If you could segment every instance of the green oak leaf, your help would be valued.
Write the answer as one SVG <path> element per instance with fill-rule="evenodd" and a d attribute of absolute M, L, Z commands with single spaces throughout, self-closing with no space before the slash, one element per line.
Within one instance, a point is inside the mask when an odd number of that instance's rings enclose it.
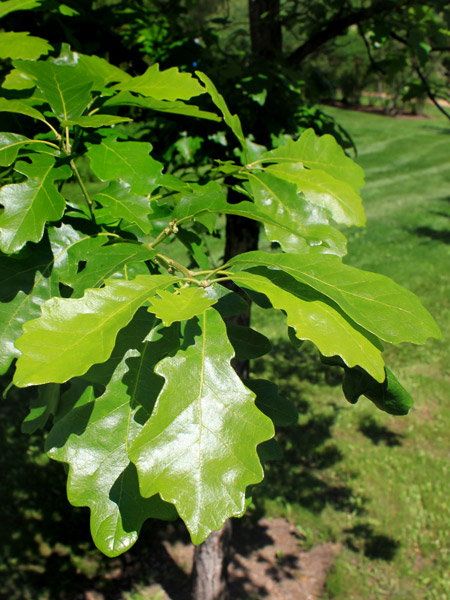
<path fill-rule="evenodd" d="M 129 449 L 129 456 L 136 465 L 142 494 L 147 497 L 159 493 L 163 499 L 174 504 L 189 530 L 193 542 L 197 544 L 205 540 L 211 531 L 219 529 L 228 517 L 241 515 L 245 509 L 245 491 L 247 486 L 261 481 L 263 473 L 255 447 L 274 436 L 272 422 L 255 407 L 253 394 L 242 383 L 230 365 L 233 349 L 227 340 L 225 324 L 215 309 L 209 309 L 199 317 L 200 333 L 191 346 L 170 358 L 166 358 L 157 365 L 156 372 L 166 380 L 151 416 Z"/>
<path fill-rule="evenodd" d="M 298 419 L 298 412 L 293 403 L 288 400 L 283 396 L 280 396 L 278 386 L 272 382 L 261 379 L 251 379 L 245 381 L 245 385 L 256 394 L 256 406 L 273 421 L 276 426 L 287 426 L 296 424 Z"/>
<path fill-rule="evenodd" d="M 14 344 L 23 332 L 23 324 L 40 316 L 42 304 L 51 298 L 59 295 L 58 287 L 54 276 L 46 277 L 42 274 L 38 272 L 35 277 L 35 282 L 33 287 L 29 293 L 20 290 L 14 298 L 9 302 L 0 302 L 0 375 L 6 373 L 13 360 L 18 357 L 20 353 Z"/>
<path fill-rule="evenodd" d="M 57 64 L 62 64 L 76 68 L 79 79 L 92 82 L 92 89 L 96 91 L 103 91 L 108 84 L 117 83 L 131 79 L 131 76 L 123 70 L 113 65 L 103 58 L 93 55 L 87 55 L 75 52 L 64 46 L 60 55 L 56 60 Z"/>
<path fill-rule="evenodd" d="M 281 270 L 300 282 L 316 290 L 334 302 L 355 322 L 381 339 L 391 343 L 409 342 L 422 344 L 430 337 L 439 338 L 441 334 L 434 320 L 413 293 L 397 284 L 386 276 L 361 270 L 344 264 L 339 258 L 330 255 L 284 254 L 272 254 L 255 251 L 232 259 L 232 263 L 239 268 L 246 268 L 254 266 L 269 266 L 273 269 Z"/>
<path fill-rule="evenodd" d="M 91 101 L 91 94 L 92 82 L 80 79 L 79 73 L 75 67 L 48 61 L 29 61 L 15 60 L 13 64 L 15 68 L 35 80 L 37 87 L 60 121 L 66 124 L 72 119 L 80 117 Z"/>
<path fill-rule="evenodd" d="M 410 394 L 404 388 L 390 369 L 386 368 L 386 377 L 384 381 L 380 383 L 372 378 L 364 371 L 360 369 L 347 369 L 346 367 L 343 384 L 343 391 L 347 400 L 353 404 L 356 403 L 361 395 L 365 396 L 373 402 L 379 409 L 391 414 L 399 416 L 408 414 L 413 405 L 413 400 Z"/>
<path fill-rule="evenodd" d="M 178 68 L 174 67 L 160 71 L 158 63 L 148 68 L 144 74 L 124 81 L 115 86 L 119 91 L 128 91 L 139 94 L 143 96 L 148 96 L 156 100 L 166 100 L 170 101 L 181 100 L 188 100 L 193 97 L 205 93 L 204 89 L 194 77 L 188 73 L 181 73 Z"/>
<path fill-rule="evenodd" d="M 60 398 L 60 385 L 51 383 L 38 387 L 38 393 L 37 397 L 33 398 L 30 403 L 30 409 L 23 421 L 21 429 L 23 433 L 31 434 L 44 427 L 51 416 L 55 415 L 58 409 Z"/>
<path fill-rule="evenodd" d="M 24 115 L 40 121 L 45 123 L 46 121 L 44 115 L 36 109 L 31 106 L 24 101 L 20 100 L 11 100 L 0 98 L 0 112 L 5 112 Z"/>
<path fill-rule="evenodd" d="M 20 150 L 24 148 L 29 149 L 31 148 L 35 151 L 46 153 L 55 154 L 59 153 L 58 149 L 54 149 L 50 146 L 39 140 L 33 140 L 19 134 L 4 132 L 0 132 L 0 166 L 10 166 L 16 159 Z"/>
<path fill-rule="evenodd" d="M 307 129 L 296 141 L 289 139 L 281 146 L 262 155 L 261 159 L 283 164 L 299 164 L 309 169 L 317 169 L 325 172 L 335 178 L 348 184 L 358 193 L 364 184 L 364 171 L 360 166 L 347 156 L 334 137 L 328 134 L 317 136 L 313 129 Z"/>
<path fill-rule="evenodd" d="M 167 326 L 179 321 L 188 320 L 196 316 L 203 314 L 205 310 L 216 303 L 216 299 L 208 297 L 204 289 L 197 287 L 185 287 L 172 292 L 165 290 L 160 290 L 150 301 L 149 311 L 153 313 Z"/>
<path fill-rule="evenodd" d="M 98 114 L 83 116 L 67 120 L 67 125 L 71 126 L 76 125 L 86 128 L 97 128 L 106 126 L 110 126 L 118 124 L 132 121 L 132 119 L 125 117 L 116 116 L 116 115 Z"/>
<path fill-rule="evenodd" d="M 219 116 L 212 112 L 203 110 L 194 105 L 188 104 L 181 101 L 172 101 L 160 100 L 148 97 L 136 96 L 128 92 L 121 92 L 105 100 L 103 106 L 107 107 L 124 106 L 132 106 L 164 113 L 175 114 L 215 121 L 221 121 Z"/>
<path fill-rule="evenodd" d="M 180 194 L 172 216 L 178 221 L 182 221 L 191 219 L 203 212 L 224 212 L 227 208 L 225 189 L 218 182 L 210 181 L 206 185 L 192 184 L 189 190 Z"/>
<path fill-rule="evenodd" d="M 279 286 L 282 282 L 287 289 L 287 284 L 276 279 L 276 273 L 273 281 L 268 276 L 272 274 L 269 270 L 266 276 L 247 272 L 235 273 L 230 276 L 240 287 L 245 287 L 265 295 L 274 307 L 286 313 L 287 324 L 295 330 L 297 337 L 301 340 L 309 340 L 314 343 L 324 356 L 340 356 L 349 367 L 359 365 L 379 381 L 384 381 L 384 363 L 380 350 L 334 308 L 312 293 L 307 294 L 307 290 L 297 288 L 295 280 L 288 290 Z"/>
<path fill-rule="evenodd" d="M 0 58 L 5 59 L 5 58 L 35 60 L 41 56 L 48 53 L 53 49 L 49 42 L 39 37 L 30 36 L 28 32 L 0 32 Z"/>
<path fill-rule="evenodd" d="M 196 75 L 205 86 L 207 92 L 216 106 L 223 116 L 224 121 L 234 134 L 241 145 L 245 148 L 245 138 L 240 120 L 237 114 L 232 115 L 222 95 L 218 91 L 216 87 L 207 75 L 199 71 L 196 71 Z"/>
<path fill-rule="evenodd" d="M 23 73 L 16 69 L 11 69 L 9 73 L 5 77 L 1 85 L 2 88 L 9 90 L 29 90 L 34 89 L 35 85 L 34 81 Z"/>
<path fill-rule="evenodd" d="M 232 323 L 227 323 L 227 335 L 235 351 L 235 356 L 237 360 L 246 360 L 258 358 L 270 352 L 272 345 L 267 337 L 255 330 L 249 327 Z"/>
<path fill-rule="evenodd" d="M 91 511 L 91 530 L 94 541 L 98 548 L 109 557 L 117 556 L 131 547 L 137 539 L 140 528 L 146 519 L 153 518 L 168 520 L 176 518 L 176 513 L 172 506 L 163 502 L 158 495 L 146 499 L 141 496 L 135 467 L 130 462 L 126 451 L 142 428 L 139 415 L 142 411 L 148 417 L 163 383 L 162 379 L 153 373 L 154 364 L 178 348 L 179 340 L 177 332 L 153 328 L 138 352 L 135 348 L 128 351 L 116 368 L 103 394 L 89 402 L 74 407 L 55 424 L 48 437 L 46 445 L 49 456 L 53 459 L 67 463 L 69 467 L 67 492 L 69 500 L 74 506 L 88 506 Z"/>
<path fill-rule="evenodd" d="M 144 261 L 152 257 L 152 253 L 142 245 L 124 242 L 114 243 L 109 243 L 108 237 L 99 235 L 95 237 L 80 233 L 67 224 L 63 224 L 57 228 L 53 227 L 49 228 L 49 237 L 54 257 L 54 271 L 60 282 L 71 287 L 74 291 L 73 297 L 80 297 L 86 289 L 98 287 L 107 279 L 112 278 L 132 279 L 135 275 L 149 273 Z"/>
<path fill-rule="evenodd" d="M 318 169 L 311 170 L 298 167 L 296 163 L 283 163 L 267 167 L 265 171 L 277 177 L 295 184 L 299 190 L 311 204 L 327 210 L 335 222 L 349 225 L 364 226 L 366 219 L 361 197 L 349 184 L 330 175 L 326 172 Z"/>
<path fill-rule="evenodd" d="M 158 290 L 177 282 L 177 277 L 161 275 L 138 275 L 133 281 L 111 280 L 102 289 L 89 289 L 81 299 L 52 298 L 42 306 L 42 316 L 25 324 L 23 334 L 15 344 L 21 355 L 17 362 L 14 382 L 16 386 L 23 387 L 45 383 L 62 383 L 76 376 L 83 375 L 92 365 L 106 361 L 112 352 L 118 332 L 129 323 L 140 306 Z"/>
<path fill-rule="evenodd" d="M 339 255 L 345 254 L 346 246 L 346 240 L 341 232 L 329 225 L 327 216 L 321 208 L 313 205 L 299 195 L 295 185 L 267 173 L 256 173 L 249 176 L 253 197 L 259 212 L 266 215 L 271 219 L 264 222 L 267 237 L 272 241 L 277 241 L 286 252 L 301 252 L 307 245 L 322 251 Z"/>
<path fill-rule="evenodd" d="M 40 5 L 43 0 L 5 0 L 0 3 L 0 18 L 1 18 L 12 12 L 24 10 L 29 10 L 34 8 Z"/>
<path fill-rule="evenodd" d="M 94 200 L 100 204 L 106 209 L 109 215 L 115 219 L 124 220 L 125 222 L 135 224 L 143 234 L 147 234 L 152 230 L 152 225 L 149 219 L 149 215 L 151 212 L 149 197 L 132 193 L 130 184 L 120 181 L 112 181 L 107 188 L 99 192 L 95 195 Z"/>
<path fill-rule="evenodd" d="M 55 167 L 55 159 L 48 155 L 38 154 L 31 156 L 31 163 L 23 162 L 16 163 L 15 170 L 27 177 L 26 181 L 7 185 L 0 189 L 0 203 L 5 207 L 0 216 L 0 250 L 8 254 L 18 252 L 28 241 L 37 242 L 42 238 L 46 222 L 59 220 L 63 214 L 65 206 L 64 198 L 58 191 L 54 181 L 66 179 L 71 176 L 71 169 L 67 166 Z"/>
<path fill-rule="evenodd" d="M 152 148 L 151 144 L 143 142 L 120 142 L 114 139 L 106 139 L 100 144 L 90 146 L 87 153 L 92 170 L 97 177 L 103 181 L 109 181 L 119 179 L 129 184 L 132 192 L 139 195 L 148 195 L 161 184 L 163 165 L 152 158 L 149 154 Z"/>

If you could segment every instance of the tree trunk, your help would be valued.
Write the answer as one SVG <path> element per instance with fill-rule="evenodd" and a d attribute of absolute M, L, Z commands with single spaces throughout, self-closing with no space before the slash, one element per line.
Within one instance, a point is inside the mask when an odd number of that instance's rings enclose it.
<path fill-rule="evenodd" d="M 229 561 L 229 548 L 232 529 L 231 521 L 227 521 L 221 530 L 211 534 L 204 543 L 196 547 L 194 557 L 193 582 L 193 588 L 192 597 L 196 600 L 228 600 L 229 596 L 228 591 L 228 583 L 227 572 Z"/>
<path fill-rule="evenodd" d="M 207 540 L 195 549 L 193 575 L 192 600 L 225 600 L 229 599 L 227 574 L 232 527 L 231 521 L 227 521 L 221 530 L 210 535 Z M 252 60 L 256 63 L 262 60 L 272 60 L 280 54 L 282 45 L 281 28 L 279 17 L 279 0 L 248 0 L 252 54 Z M 259 223 L 239 216 L 228 215 L 226 223 L 226 238 L 224 259 L 228 260 L 238 254 L 258 249 Z M 268 144 L 270 140 L 270 133 L 264 125 L 264 118 L 253 133 L 259 143 Z M 247 378 L 249 373 L 249 361 L 236 361 L 233 365 L 238 375 L 243 379 Z M 236 322 L 241 325 L 250 325 L 250 304 L 248 311 L 237 318 Z M 241 200 L 232 194 L 228 201 L 235 202 Z"/>

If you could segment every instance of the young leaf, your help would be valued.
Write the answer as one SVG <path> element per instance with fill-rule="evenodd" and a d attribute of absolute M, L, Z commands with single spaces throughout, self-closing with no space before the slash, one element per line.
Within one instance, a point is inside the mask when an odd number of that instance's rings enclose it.
<path fill-rule="evenodd" d="M 206 309 L 215 304 L 216 300 L 207 296 L 204 289 L 197 287 L 187 287 L 172 292 L 165 290 L 160 290 L 150 301 L 149 311 L 153 313 L 163 321 L 164 325 L 168 326 L 175 322 L 191 319 L 204 313 Z"/>
<path fill-rule="evenodd" d="M 272 241 L 277 241 L 286 252 L 299 252 L 304 250 L 306 245 L 321 249 L 325 252 L 341 255 L 345 253 L 346 241 L 342 233 L 328 224 L 328 218 L 326 214 L 311 203 L 308 202 L 298 194 L 296 186 L 279 178 L 267 173 L 256 173 L 249 176 L 253 196 L 259 213 L 267 215 L 267 219 L 264 224 L 267 237 Z"/>
<path fill-rule="evenodd" d="M 205 90 L 191 74 L 179 72 L 178 68 L 173 67 L 162 71 L 159 70 L 159 65 L 155 64 L 148 68 L 144 74 L 122 82 L 115 86 L 119 91 L 128 91 L 151 97 L 156 100 L 166 100 L 170 101 L 179 100 L 188 100 L 193 97 L 205 93 Z"/>
<path fill-rule="evenodd" d="M 88 506 L 91 511 L 91 532 L 95 543 L 102 552 L 111 557 L 121 554 L 134 544 L 143 523 L 147 518 L 172 519 L 176 517 L 174 509 L 156 496 L 146 499 L 140 495 L 136 471 L 129 461 L 126 449 L 142 428 L 136 416 L 142 410 L 148 415 L 163 381 L 151 372 L 154 364 L 176 348 L 179 337 L 163 333 L 159 340 L 157 330 L 152 330 L 140 350 L 129 350 L 117 367 L 102 396 L 80 406 L 76 406 L 55 424 L 48 437 L 46 446 L 50 457 L 69 464 L 68 484 L 67 488 L 69 501 L 76 506 Z M 143 399 L 145 403 L 142 407 L 137 400 Z"/>
<path fill-rule="evenodd" d="M 72 173 L 68 166 L 55 167 L 55 160 L 50 156 L 41 154 L 31 155 L 31 163 L 23 162 L 16 163 L 15 170 L 27 177 L 25 182 L 7 185 L 0 189 L 0 204 L 4 205 L 4 210 L 0 215 L 0 250 L 9 254 L 17 252 L 29 241 L 37 242 L 42 238 L 46 221 L 57 221 L 63 216 L 65 201 L 55 185 L 55 180 L 67 179 Z"/>
<path fill-rule="evenodd" d="M 273 277 L 272 272 L 268 271 L 266 276 L 245 272 L 232 274 L 232 278 L 240 287 L 246 287 L 267 296 L 274 308 L 284 311 L 287 317 L 287 324 L 294 329 L 299 339 L 312 341 L 324 356 L 341 356 L 348 366 L 359 365 L 379 381 L 384 381 L 384 363 L 380 351 L 376 346 L 349 323 L 340 313 L 313 294 L 307 295 L 303 289 L 298 290 L 296 286 L 291 284 L 290 289 L 283 289 L 276 277 L 273 282 L 269 277 Z"/>
<path fill-rule="evenodd" d="M 169 286 L 177 281 L 176 277 L 160 275 L 139 275 L 133 281 L 113 280 L 100 289 L 89 289 L 81 299 L 52 298 L 42 306 L 42 317 L 25 323 L 23 336 L 15 343 L 21 354 L 17 362 L 14 383 L 19 387 L 51 382 L 62 383 L 73 377 L 82 375 L 94 364 L 104 362 L 109 358 L 119 331 L 129 323 L 139 307 L 160 288 Z"/>
<path fill-rule="evenodd" d="M 273 436 L 273 426 L 270 420 L 255 408 L 253 394 L 246 389 L 230 365 L 233 350 L 226 338 L 226 328 L 219 314 L 213 309 L 209 309 L 199 319 L 201 332 L 192 346 L 159 363 L 155 371 L 166 379 L 152 415 L 130 447 L 129 454 L 138 471 L 141 492 L 145 496 L 152 496 L 157 492 L 164 499 L 174 504 L 189 529 L 193 543 L 200 543 L 214 530 L 219 529 L 227 518 L 242 514 L 245 509 L 245 490 L 248 485 L 260 482 L 263 473 L 255 447 Z"/>
<path fill-rule="evenodd" d="M 376 381 L 365 372 L 359 369 L 345 369 L 343 388 L 344 394 L 347 400 L 353 404 L 357 402 L 360 396 L 363 395 L 370 399 L 379 409 L 394 415 L 406 415 L 413 406 L 413 401 L 411 396 L 400 383 L 394 374 L 390 369 L 386 368 L 386 377 L 384 381 L 380 383 Z"/>
<path fill-rule="evenodd" d="M 5 59 L 5 58 L 35 60 L 41 56 L 50 52 L 53 48 L 46 40 L 34 36 L 30 36 L 28 32 L 0 32 L 0 58 Z"/>
<path fill-rule="evenodd" d="M 135 224 L 144 234 L 148 234 L 152 227 L 149 217 L 151 211 L 149 198 L 132 192 L 130 185 L 122 181 L 112 181 L 107 188 L 101 191 L 95 195 L 94 200 L 107 209 L 109 215 L 114 218 L 122 219 L 126 222 Z"/>
<path fill-rule="evenodd" d="M 208 76 L 199 71 L 195 71 L 197 76 L 205 86 L 207 92 L 210 96 L 213 102 L 222 114 L 225 122 L 239 141 L 243 148 L 245 148 L 245 137 L 243 133 L 242 126 L 239 118 L 236 114 L 232 115 L 224 99 Z"/>
<path fill-rule="evenodd" d="M 59 120 L 66 124 L 72 119 L 80 117 L 91 101 L 91 94 L 92 82 L 79 79 L 79 73 L 75 67 L 63 65 L 48 61 L 25 61 L 17 60 L 13 62 L 16 69 L 34 79 L 39 90 Z"/>
<path fill-rule="evenodd" d="M 148 195 L 159 186 L 162 175 L 162 164 L 152 158 L 149 154 L 152 148 L 151 144 L 142 142 L 120 142 L 114 139 L 106 139 L 100 144 L 90 146 L 87 155 L 90 161 L 91 168 L 97 177 L 103 181 L 109 181 L 119 179 L 129 184 L 132 192 L 139 195 Z"/>
<path fill-rule="evenodd" d="M 335 222 L 349 225 L 364 226 L 366 219 L 361 197 L 349 184 L 330 175 L 324 171 L 316 169 L 311 170 L 302 168 L 298 168 L 297 164 L 284 163 L 277 165 L 273 165 L 266 168 L 266 173 L 271 173 L 277 177 L 296 184 L 299 191 L 303 193 L 307 201 L 313 205 L 327 210 Z"/>
<path fill-rule="evenodd" d="M 233 258 L 232 263 L 239 268 L 246 268 L 254 266 L 269 266 L 287 273 L 300 282 L 313 288 L 333 301 L 354 321 L 383 340 L 392 343 L 411 342 L 419 344 L 424 343 L 428 337 L 440 337 L 440 331 L 434 320 L 415 295 L 385 276 L 361 270 L 344 264 L 336 257 L 329 255 L 270 254 L 256 251 Z"/>
<path fill-rule="evenodd" d="M 364 184 L 364 173 L 362 168 L 347 156 L 343 150 L 331 135 L 317 136 L 313 129 L 307 129 L 297 141 L 289 140 L 277 148 L 266 153 L 261 157 L 277 163 L 302 165 L 309 169 L 318 169 L 327 173 L 333 177 L 348 184 L 358 193 Z"/>

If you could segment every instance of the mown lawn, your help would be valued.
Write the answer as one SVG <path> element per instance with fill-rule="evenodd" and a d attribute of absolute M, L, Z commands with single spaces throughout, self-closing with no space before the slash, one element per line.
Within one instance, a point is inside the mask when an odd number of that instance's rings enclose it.
<path fill-rule="evenodd" d="M 268 482 L 256 499 L 272 515 L 286 515 L 297 523 L 309 545 L 330 539 L 343 543 L 342 553 L 328 579 L 325 597 L 342 600 L 387 598 L 393 600 L 450 598 L 449 530 L 450 518 L 450 489 L 448 425 L 450 414 L 450 128 L 444 119 L 415 120 L 398 119 L 327 108 L 351 134 L 358 148 L 358 160 L 366 172 L 367 184 L 363 191 L 368 219 L 367 229 L 351 233 L 347 262 L 356 266 L 386 274 L 418 294 L 437 320 L 444 336 L 442 341 L 431 341 L 423 348 L 410 345 L 387 348 L 387 361 L 415 398 L 415 407 L 408 417 L 394 418 L 376 410 L 370 402 L 363 399 L 354 407 L 343 399 L 336 372 L 322 370 L 313 351 L 307 348 L 306 356 L 300 358 L 290 351 L 282 337 L 269 360 L 255 364 L 257 371 L 278 378 L 283 389 L 300 407 L 300 429 L 285 432 L 279 437 L 289 459 L 269 468 Z M 273 336 L 280 332 L 280 322 L 257 312 L 254 320 Z"/>

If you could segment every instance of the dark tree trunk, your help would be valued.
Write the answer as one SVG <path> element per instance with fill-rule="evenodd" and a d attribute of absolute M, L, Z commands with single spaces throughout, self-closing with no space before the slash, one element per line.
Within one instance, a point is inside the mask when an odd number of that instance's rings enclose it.
<path fill-rule="evenodd" d="M 196 600 L 225 600 L 229 599 L 227 574 L 232 526 L 229 520 L 220 531 L 212 533 L 205 542 L 196 548 L 194 558 L 192 598 Z M 264 60 L 273 60 L 281 53 L 282 41 L 279 14 L 279 0 L 249 0 L 249 11 L 252 59 L 255 64 Z M 254 221 L 237 216 L 228 215 L 226 225 L 226 238 L 224 258 L 228 260 L 238 254 L 258 249 L 259 224 Z M 265 120 L 261 119 L 256 131 L 252 132 L 259 143 L 268 144 L 270 140 L 270 133 L 264 125 Z M 248 361 L 236 361 L 233 365 L 238 375 L 243 379 L 247 378 L 249 373 Z M 247 313 L 239 316 L 236 321 L 242 325 L 250 325 L 250 304 Z M 229 199 L 232 203 L 240 200 L 233 193 Z"/>

